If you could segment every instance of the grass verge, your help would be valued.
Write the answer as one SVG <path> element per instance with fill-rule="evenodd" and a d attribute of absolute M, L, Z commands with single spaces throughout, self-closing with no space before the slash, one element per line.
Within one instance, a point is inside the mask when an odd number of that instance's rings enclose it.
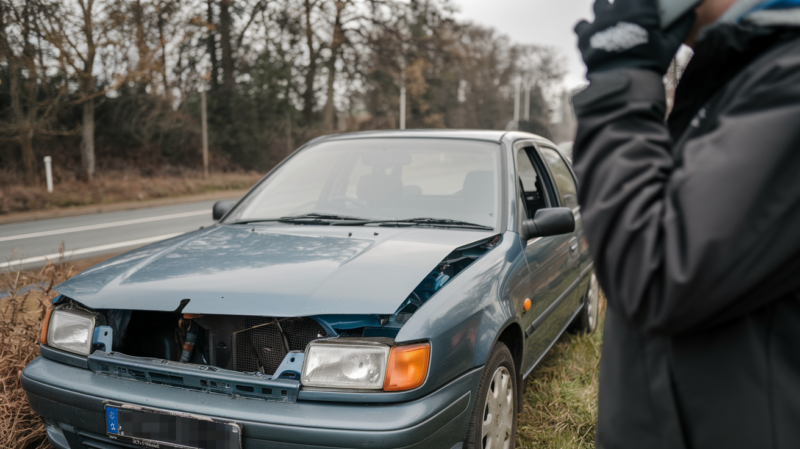
<path fill-rule="evenodd" d="M 519 417 L 517 433 L 517 448 L 557 449 L 568 448 L 590 449 L 595 447 L 594 440 L 597 416 L 597 401 L 599 366 L 602 337 L 602 332 L 598 331 L 593 334 L 572 335 L 567 333 L 558 341 L 527 380 L 522 411 Z M 602 318 L 598 328 L 602 329 Z"/>
<path fill-rule="evenodd" d="M 91 183 L 76 181 L 55 185 L 52 193 L 47 192 L 45 186 L 5 185 L 0 184 L 0 214 L 64 207 L 103 204 L 190 195 L 229 190 L 239 190 L 248 188 L 255 184 L 263 175 L 255 172 L 214 173 L 204 179 L 201 172 L 188 172 L 175 175 L 164 175 L 153 177 L 143 177 L 136 173 L 121 171 L 108 173 L 99 176 Z"/>
<path fill-rule="evenodd" d="M 5 292 L 7 297 L 0 299 L 0 448 L 49 448 L 42 419 L 31 410 L 20 382 L 20 376 L 24 367 L 39 355 L 40 330 L 45 308 L 56 295 L 52 287 L 74 275 L 80 269 L 72 264 L 59 263 L 55 264 L 50 263 L 39 271 L 25 272 L 19 271 L 15 272 L 7 271 L 0 275 L 0 292 Z"/>
<path fill-rule="evenodd" d="M 601 344 L 601 332 L 588 335 L 565 335 L 555 345 L 527 381 L 522 412 L 519 416 L 517 439 L 517 448 L 582 448 L 594 448 L 599 360 Z M 40 327 L 44 308 L 56 296 L 52 287 L 101 260 L 96 258 L 77 262 L 49 264 L 39 271 L 25 272 L 6 271 L 0 274 L 0 297 L 4 291 L 7 297 L 0 299 L 0 448 L 19 449 L 39 449 L 48 447 L 43 420 L 32 412 L 19 382 L 21 370 L 39 354 Z"/>

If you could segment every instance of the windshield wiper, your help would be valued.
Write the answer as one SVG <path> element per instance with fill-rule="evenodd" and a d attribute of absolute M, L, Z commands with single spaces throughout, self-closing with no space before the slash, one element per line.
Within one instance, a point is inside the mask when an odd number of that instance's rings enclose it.
<path fill-rule="evenodd" d="M 440 225 L 444 225 L 462 227 L 466 227 L 478 229 L 493 230 L 494 227 L 463 221 L 451 219 L 443 219 L 422 217 L 424 218 L 416 218 L 399 220 L 401 223 L 406 222 L 419 224 Z"/>
<path fill-rule="evenodd" d="M 248 224 L 268 222 L 294 223 L 301 224 L 327 225 L 334 224 L 332 220 L 343 221 L 356 221 L 361 222 L 369 219 L 358 217 L 332 214 L 311 213 L 295 216 L 289 216 L 277 218 L 261 219 L 252 219 L 236 221 L 231 224 Z"/>
<path fill-rule="evenodd" d="M 338 223 L 332 223 L 333 226 L 349 226 L 373 224 L 378 224 L 383 226 L 424 225 L 465 228 L 485 230 L 493 230 L 494 227 L 464 221 L 449 219 L 421 217 L 421 218 L 402 219 L 390 220 L 367 220 L 354 222 Z"/>
<path fill-rule="evenodd" d="M 272 218 L 268 219 L 248 219 L 236 221 L 234 221 L 226 224 L 249 224 L 258 223 L 273 222 L 277 222 L 281 220 L 280 218 Z"/>
<path fill-rule="evenodd" d="M 315 225 L 346 226 L 359 226 L 371 224 L 375 224 L 383 226 L 413 226 L 424 225 L 446 227 L 453 227 L 484 230 L 493 230 L 494 227 L 464 221 L 449 219 L 424 217 L 407 219 L 383 219 L 375 220 L 351 216 L 332 214 L 311 213 L 302 215 L 265 219 L 252 219 L 233 222 L 232 224 L 247 224 L 267 222 L 274 222 L 300 224 Z"/>
<path fill-rule="evenodd" d="M 343 215 L 332 214 L 316 213 L 310 213 L 297 216 L 283 217 L 280 219 L 316 219 L 339 220 L 354 220 L 359 221 L 368 220 L 367 218 L 351 216 Z"/>

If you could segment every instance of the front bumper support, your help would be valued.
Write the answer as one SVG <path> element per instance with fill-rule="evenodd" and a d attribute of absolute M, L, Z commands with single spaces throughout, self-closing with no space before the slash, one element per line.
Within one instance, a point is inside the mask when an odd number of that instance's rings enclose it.
<path fill-rule="evenodd" d="M 118 377 L 122 379 L 166 385 L 205 392 L 255 398 L 281 402 L 295 402 L 300 388 L 299 380 L 280 379 L 275 376 L 267 376 L 256 373 L 247 374 L 211 366 L 190 364 L 158 359 L 128 356 L 120 353 L 97 351 L 93 354 L 88 356 L 89 368 L 96 373 Z M 303 354 L 290 357 L 293 362 L 298 358 L 301 367 Z"/>
<path fill-rule="evenodd" d="M 371 404 L 299 401 L 295 403 L 284 403 L 200 392 L 169 386 L 126 380 L 55 362 L 40 357 L 27 366 L 22 374 L 21 380 L 33 410 L 47 419 L 57 422 L 69 434 L 80 433 L 104 437 L 105 427 L 103 402 L 109 400 L 148 407 L 176 410 L 243 423 L 243 444 L 245 448 L 331 448 L 335 447 L 384 448 L 451 447 L 464 439 L 474 396 L 473 392 L 480 379 L 482 367 L 465 374 L 425 397 L 404 403 Z"/>

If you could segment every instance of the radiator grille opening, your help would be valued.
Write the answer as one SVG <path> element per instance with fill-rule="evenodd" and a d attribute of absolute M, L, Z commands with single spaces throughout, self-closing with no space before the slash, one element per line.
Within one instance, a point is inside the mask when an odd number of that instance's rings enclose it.
<path fill-rule="evenodd" d="M 261 372 L 265 374 L 274 374 L 287 353 L 281 330 L 285 336 L 290 350 L 299 350 L 303 351 L 310 342 L 316 339 L 326 337 L 327 333 L 319 323 L 310 318 L 292 318 L 280 319 L 280 329 L 272 317 L 245 317 L 243 330 L 231 334 L 232 359 L 233 369 L 244 372 Z"/>

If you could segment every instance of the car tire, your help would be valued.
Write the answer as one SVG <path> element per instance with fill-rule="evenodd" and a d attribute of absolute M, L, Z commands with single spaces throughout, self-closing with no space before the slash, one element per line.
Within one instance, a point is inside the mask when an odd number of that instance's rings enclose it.
<path fill-rule="evenodd" d="M 505 344 L 498 342 L 493 348 L 484 367 L 470 421 L 463 449 L 513 449 L 515 445 L 518 403 L 517 376 L 512 356 Z"/>
<path fill-rule="evenodd" d="M 599 306 L 600 288 L 596 277 L 593 272 L 590 278 L 589 285 L 583 299 L 583 306 L 580 312 L 576 318 L 570 331 L 577 334 L 586 333 L 592 333 L 597 329 L 599 318 Z"/>

